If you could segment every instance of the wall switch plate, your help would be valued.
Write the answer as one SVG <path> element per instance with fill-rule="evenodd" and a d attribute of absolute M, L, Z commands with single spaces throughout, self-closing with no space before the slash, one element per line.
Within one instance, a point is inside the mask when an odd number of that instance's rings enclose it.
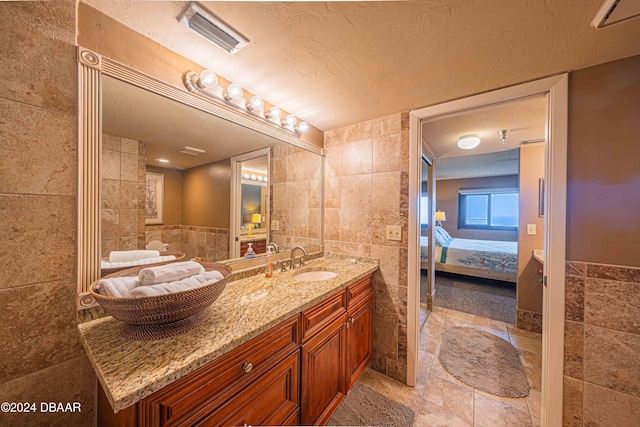
<path fill-rule="evenodd" d="M 536 224 L 527 224 L 527 234 L 530 235 L 536 235 Z"/>
<path fill-rule="evenodd" d="M 272 220 L 271 223 L 271 230 L 274 231 L 279 231 L 279 220 Z"/>
<path fill-rule="evenodd" d="M 400 241 L 402 240 L 402 227 L 400 226 L 387 226 L 386 229 L 386 238 L 387 240 Z"/>

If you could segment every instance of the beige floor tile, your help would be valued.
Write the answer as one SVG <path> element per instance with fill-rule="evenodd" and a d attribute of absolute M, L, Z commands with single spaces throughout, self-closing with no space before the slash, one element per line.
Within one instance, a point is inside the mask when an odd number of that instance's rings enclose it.
<path fill-rule="evenodd" d="M 509 406 L 513 407 L 513 408 L 523 412 L 530 412 L 527 405 L 526 398 L 511 398 L 499 396 L 486 392 L 476 388 L 475 393 L 480 395 L 497 401 Z"/>
<path fill-rule="evenodd" d="M 445 330 L 453 327 L 465 327 L 474 328 L 474 326 L 473 321 L 469 322 L 454 318 L 451 318 L 447 316 L 444 323 L 444 328 Z"/>
<path fill-rule="evenodd" d="M 474 425 L 481 427 L 528 427 L 532 426 L 532 420 L 530 414 L 527 412 L 520 411 L 507 404 L 484 396 L 476 392 L 474 406 Z"/>
<path fill-rule="evenodd" d="M 414 393 L 414 388 L 410 387 L 391 378 L 378 373 L 375 373 L 379 375 L 370 375 L 368 379 L 375 379 L 366 385 L 370 387 L 376 391 L 392 400 L 403 404 L 413 409 L 417 413 L 422 401 L 420 396 Z"/>
<path fill-rule="evenodd" d="M 418 358 L 418 368 L 419 372 L 424 372 L 428 374 L 435 358 L 435 354 L 430 352 L 423 351 L 419 351 Z"/>
<path fill-rule="evenodd" d="M 526 398 L 527 404 L 530 414 L 534 417 L 541 417 L 541 392 L 537 390 L 531 389 L 529 394 Z"/>
<path fill-rule="evenodd" d="M 510 342 L 508 333 L 505 331 L 499 329 L 495 329 L 490 327 L 478 325 L 476 324 L 474 328 L 482 331 L 490 333 L 503 339 L 508 342 Z"/>
<path fill-rule="evenodd" d="M 466 387 L 463 387 L 454 383 L 447 381 L 436 376 L 431 376 L 428 380 L 422 399 L 437 405 L 455 414 L 464 418 L 469 421 L 473 421 L 473 408 L 474 398 L 473 391 Z"/>
<path fill-rule="evenodd" d="M 542 344 L 541 339 L 530 338 L 512 334 L 509 334 L 510 341 L 517 349 L 521 349 L 537 354 L 542 354 Z"/>
<path fill-rule="evenodd" d="M 519 336 L 525 338 L 529 338 L 533 339 L 542 340 L 542 334 L 534 332 L 516 328 L 512 325 L 507 325 L 507 328 L 510 335 L 515 336 Z"/>
<path fill-rule="evenodd" d="M 446 318 L 449 319 L 455 319 L 466 323 L 470 323 L 473 324 L 475 320 L 475 316 L 472 314 L 462 312 L 450 309 L 447 313 Z"/>
<path fill-rule="evenodd" d="M 478 326 L 482 326 L 488 328 L 505 332 L 508 332 L 507 325 L 505 322 L 500 321 L 476 315 L 474 319 L 474 324 Z"/>
<path fill-rule="evenodd" d="M 434 336 L 421 335 L 419 338 L 419 351 L 423 351 L 432 354 L 436 354 L 438 348 L 441 340 L 441 336 L 433 337 Z"/>
<path fill-rule="evenodd" d="M 473 425 L 466 420 L 436 405 L 424 400 L 415 421 L 414 426 L 419 427 L 470 427 Z"/>

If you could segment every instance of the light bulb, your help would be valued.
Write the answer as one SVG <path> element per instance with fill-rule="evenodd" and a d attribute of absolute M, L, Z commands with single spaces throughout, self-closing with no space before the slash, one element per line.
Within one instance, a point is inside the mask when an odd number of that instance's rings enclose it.
<path fill-rule="evenodd" d="M 250 175 L 246 173 L 244 175 L 243 173 L 243 178 L 245 179 L 249 179 L 250 177 Z"/>
<path fill-rule="evenodd" d="M 159 158 L 155 160 L 159 161 L 157 162 L 164 163 L 169 163 L 169 160 L 161 158 Z"/>
<path fill-rule="evenodd" d="M 264 102 L 262 98 L 258 96 L 253 96 L 250 100 L 249 104 L 247 105 L 247 109 L 252 110 L 261 110 L 264 106 Z"/>
<path fill-rule="evenodd" d="M 296 118 L 294 115 L 290 114 L 288 115 L 287 115 L 282 124 L 284 125 L 282 126 L 295 126 L 296 122 Z"/>
<path fill-rule="evenodd" d="M 296 129 L 298 131 L 301 133 L 305 133 L 309 131 L 309 124 L 306 122 L 303 121 L 299 123 Z"/>
<path fill-rule="evenodd" d="M 467 136 L 469 137 L 464 137 L 460 138 L 457 144 L 459 148 L 467 150 L 472 149 L 476 147 L 480 144 L 481 140 L 479 137 L 475 136 Z"/>
<path fill-rule="evenodd" d="M 230 84 L 227 88 L 225 96 L 225 99 L 229 100 L 241 98 L 243 94 L 243 90 L 239 85 L 235 84 Z"/>
<path fill-rule="evenodd" d="M 218 82 L 217 76 L 213 71 L 206 69 L 200 73 L 198 81 L 198 85 L 202 88 L 211 88 L 216 86 Z"/>
<path fill-rule="evenodd" d="M 255 174 L 251 174 L 251 177 L 250 175 L 251 180 L 256 180 L 257 178 Z"/>
<path fill-rule="evenodd" d="M 269 110 L 265 115 L 265 117 L 270 118 L 277 118 L 281 117 L 282 113 L 281 109 L 278 107 L 274 106 L 269 109 Z"/>

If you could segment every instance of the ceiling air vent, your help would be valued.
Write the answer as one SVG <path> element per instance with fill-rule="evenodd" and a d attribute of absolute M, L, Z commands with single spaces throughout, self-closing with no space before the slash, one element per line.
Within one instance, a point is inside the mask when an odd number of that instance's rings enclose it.
<path fill-rule="evenodd" d="M 184 146 L 179 152 L 185 154 L 196 156 L 203 154 L 206 152 L 205 150 L 188 146 Z"/>
<path fill-rule="evenodd" d="M 249 40 L 224 23 L 217 17 L 195 2 L 190 2 L 178 17 L 178 21 L 185 25 L 225 51 L 233 55 L 246 45 L 247 45 Z"/>
<path fill-rule="evenodd" d="M 603 28 L 609 26 L 623 22 L 640 16 L 640 1 L 636 0 L 605 0 L 603 4 L 590 24 L 597 29 Z"/>

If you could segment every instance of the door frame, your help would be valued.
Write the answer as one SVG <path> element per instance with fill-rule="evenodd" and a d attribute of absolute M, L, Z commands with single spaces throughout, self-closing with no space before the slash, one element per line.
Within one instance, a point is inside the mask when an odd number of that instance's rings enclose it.
<path fill-rule="evenodd" d="M 419 299 L 420 259 L 418 206 L 420 190 L 420 167 L 422 148 L 420 131 L 422 120 L 536 95 L 547 95 L 547 113 L 545 155 L 545 209 L 543 309 L 541 426 L 562 426 L 563 391 L 564 335 L 565 285 L 566 231 L 567 153 L 568 115 L 568 74 L 558 75 L 457 100 L 410 111 L 409 196 L 408 286 L 407 329 L 407 385 L 415 385 L 418 373 L 419 321 Z"/>
<path fill-rule="evenodd" d="M 241 171 L 241 164 L 242 162 L 264 156 L 267 156 L 267 175 L 269 179 L 267 186 L 267 194 L 266 199 L 270 201 L 271 165 L 271 149 L 269 147 L 231 157 L 230 161 L 231 165 L 230 176 L 230 228 L 229 251 L 229 258 L 236 258 L 240 257 L 240 236 L 239 232 L 241 224 L 239 219 L 241 214 L 241 184 L 242 180 Z M 266 210 L 267 235 L 267 242 L 269 242 L 270 222 L 270 208 Z"/>

